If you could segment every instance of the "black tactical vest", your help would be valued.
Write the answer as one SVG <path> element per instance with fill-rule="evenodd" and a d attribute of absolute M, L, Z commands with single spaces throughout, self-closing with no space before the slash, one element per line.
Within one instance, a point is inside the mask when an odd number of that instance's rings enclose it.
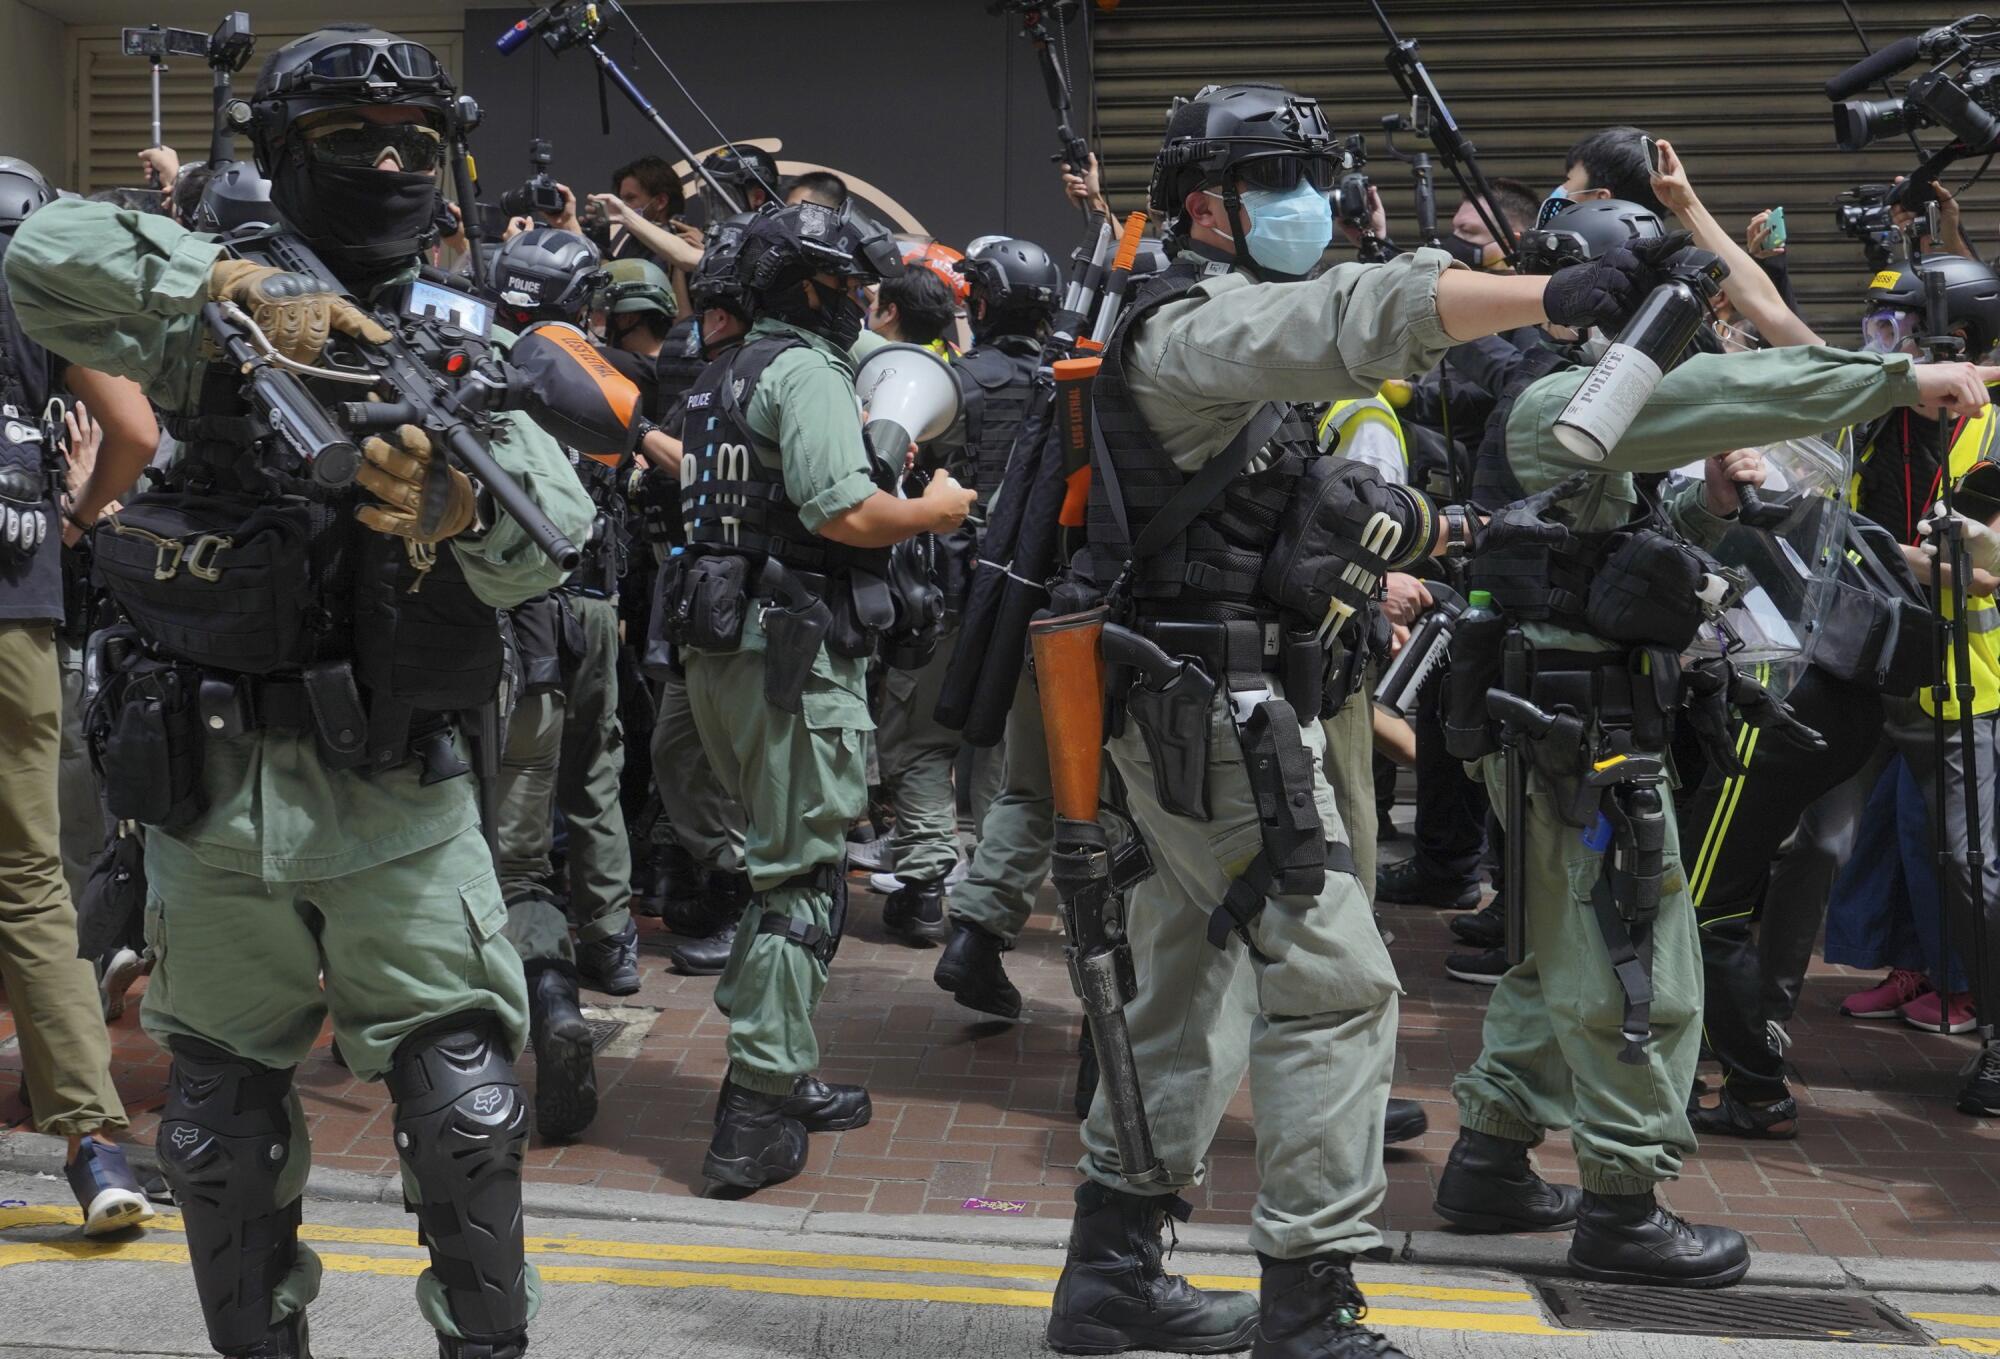
<path fill-rule="evenodd" d="M 1004 477 L 1015 439 L 1029 407 L 1040 350 L 1039 343 L 1028 337 L 1007 336 L 965 351 L 951 366 L 961 385 L 964 403 L 965 447 L 963 465 L 951 469 L 961 483 L 972 486 L 980 494 L 976 507 L 982 512 L 991 505 Z"/>
<path fill-rule="evenodd" d="M 790 335 L 763 335 L 745 341 L 710 364 L 686 396 L 680 500 L 689 550 L 720 550 L 775 557 L 788 568 L 822 574 L 864 570 L 877 578 L 887 577 L 888 549 L 857 549 L 838 544 L 807 529 L 787 496 L 777 450 L 752 432 L 746 415 L 763 372 L 778 356 L 806 342 Z"/>
<path fill-rule="evenodd" d="M 1510 371 L 1484 429 L 1475 457 L 1472 499 L 1477 508 L 1489 513 L 1524 497 L 1524 493 L 1507 457 L 1506 427 L 1516 400 L 1533 383 L 1578 361 L 1574 349 L 1539 346 L 1525 352 L 1517 365 Z"/>
<path fill-rule="evenodd" d="M 1129 589 L 1142 618 L 1210 620 L 1275 617 L 1275 605 L 1260 594 L 1257 577 L 1276 536 L 1279 518 L 1308 459 L 1318 454 L 1311 426 L 1297 409 L 1286 409 L 1276 431 L 1242 473 L 1181 534 L 1160 551 L 1132 564 Z M 1123 567 L 1129 546 L 1190 478 L 1173 463 L 1135 405 L 1125 380 L 1125 347 L 1135 325 L 1163 304 L 1187 295 L 1207 273 L 1207 262 L 1190 250 L 1181 254 L 1167 270 L 1134 283 L 1130 298 L 1108 342 L 1094 388 L 1095 427 L 1101 441 L 1091 482 L 1087 521 L 1092 568 L 1100 587 L 1108 587 Z M 1111 504 L 1114 493 L 1121 497 L 1127 526 L 1121 526 Z"/>
<path fill-rule="evenodd" d="M 654 361 L 656 398 L 662 411 L 668 409 L 692 387 L 705 371 L 709 362 L 703 351 L 699 314 L 676 321 L 670 328 Z"/>

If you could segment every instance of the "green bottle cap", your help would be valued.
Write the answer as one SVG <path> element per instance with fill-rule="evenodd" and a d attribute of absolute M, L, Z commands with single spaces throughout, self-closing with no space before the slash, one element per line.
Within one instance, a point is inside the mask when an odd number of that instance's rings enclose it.
<path fill-rule="evenodd" d="M 1469 607 L 1478 608 L 1482 607 L 1491 608 L 1493 604 L 1492 594 L 1486 590 L 1472 590 L 1469 596 Z"/>

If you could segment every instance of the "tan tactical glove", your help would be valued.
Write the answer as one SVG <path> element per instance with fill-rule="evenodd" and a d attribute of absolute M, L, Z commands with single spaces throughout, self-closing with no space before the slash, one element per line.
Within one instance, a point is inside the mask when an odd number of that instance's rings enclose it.
<path fill-rule="evenodd" d="M 211 300 L 235 302 L 265 333 L 279 353 L 296 362 L 313 363 L 319 358 L 332 329 L 377 344 L 390 338 L 382 326 L 345 299 L 322 290 L 316 281 L 308 276 L 227 257 L 216 262 L 208 273 L 208 290 Z"/>
<path fill-rule="evenodd" d="M 378 436 L 367 439 L 361 446 L 366 461 L 356 476 L 360 484 L 384 505 L 364 505 L 356 511 L 361 524 L 375 531 L 428 545 L 459 535 L 474 524 L 476 517 L 476 495 L 469 478 L 434 455 L 428 435 L 416 426 L 404 425 L 397 430 L 399 448 Z"/>

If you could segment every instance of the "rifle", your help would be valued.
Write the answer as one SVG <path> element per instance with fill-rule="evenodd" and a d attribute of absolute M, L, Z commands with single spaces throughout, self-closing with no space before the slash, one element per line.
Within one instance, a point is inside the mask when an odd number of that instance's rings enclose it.
<path fill-rule="evenodd" d="M 637 409 L 637 390 L 597 355 L 573 328 L 551 325 L 528 330 L 503 360 L 487 342 L 491 307 L 474 297 L 422 279 L 410 286 L 422 313 L 365 307 L 391 334 L 380 346 L 335 334 L 317 366 L 299 364 L 280 355 L 250 317 L 231 302 L 208 302 L 202 316 L 225 356 L 243 374 L 245 395 L 256 414 L 316 484 L 344 487 L 360 469 L 362 437 L 408 424 L 422 428 L 454 464 L 490 495 L 551 560 L 568 572 L 580 564 L 581 554 L 488 451 L 499 411 L 523 411 L 558 438 L 584 452 L 621 451 L 631 443 L 631 420 Z M 327 292 L 355 300 L 305 243 L 283 231 L 260 231 L 224 240 L 231 255 L 311 277 Z M 349 385 L 359 399 L 327 402 L 304 381 Z M 426 489 L 424 520 L 433 527 L 445 498 Z M 437 464 L 431 475 L 441 481 L 445 466 Z"/>
<path fill-rule="evenodd" d="M 1114 853 L 1099 819 L 1104 729 L 1106 639 L 1152 644 L 1106 622 L 1107 608 L 1100 606 L 1081 613 L 1036 619 L 1029 626 L 1048 747 L 1055 814 L 1052 868 L 1072 985 L 1081 1003 L 1099 1066 L 1099 1093 L 1108 1102 L 1122 1175 L 1136 1184 L 1155 1182 L 1165 1175 L 1153 1147 L 1122 1006 L 1136 996 L 1136 979 L 1125 929 L 1124 892 L 1151 870 L 1137 836 Z"/>
<path fill-rule="evenodd" d="M 1064 477 L 1073 456 L 1088 464 L 1088 429 L 1057 418 L 1058 402 L 1074 390 L 1062 362 L 1090 341 L 1082 337 L 1111 263 L 1114 237 L 1108 224 L 1101 224 L 1092 250 L 1075 252 L 1064 303 L 1043 346 L 1030 404 L 1012 447 L 1002 489 L 980 534 L 979 557 L 960 623 L 959 640 L 934 709 L 938 723 L 962 731 L 967 744 L 989 748 L 1001 739 L 1020 673 L 1029 618 L 1046 598 L 1045 582 L 1053 570 L 1060 529 L 1057 520 L 1069 492 Z M 1088 415 L 1087 388 L 1080 410 Z M 1070 441 L 1082 440 L 1073 452 Z"/>

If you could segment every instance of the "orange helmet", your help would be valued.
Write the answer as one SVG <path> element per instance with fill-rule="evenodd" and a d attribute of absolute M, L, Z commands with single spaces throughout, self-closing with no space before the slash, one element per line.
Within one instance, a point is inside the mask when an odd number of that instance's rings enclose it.
<path fill-rule="evenodd" d="M 942 281 L 950 292 L 956 306 L 962 307 L 967 303 L 969 285 L 966 277 L 955 269 L 955 263 L 964 259 L 962 252 L 935 241 L 925 242 L 906 239 L 899 242 L 905 267 L 923 267 L 928 269 Z"/>

